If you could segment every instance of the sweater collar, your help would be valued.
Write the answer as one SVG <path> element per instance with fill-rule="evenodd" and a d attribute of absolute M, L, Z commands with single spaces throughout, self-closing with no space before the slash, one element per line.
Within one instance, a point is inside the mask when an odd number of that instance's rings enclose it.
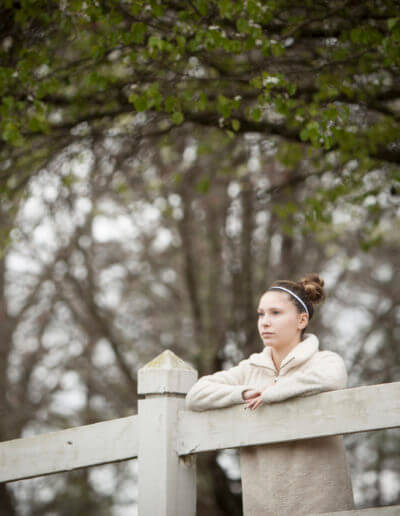
<path fill-rule="evenodd" d="M 309 333 L 304 333 L 304 339 L 290 351 L 283 360 L 280 366 L 280 371 L 287 366 L 286 370 L 299 365 L 306 361 L 319 350 L 319 340 L 316 335 Z M 250 363 L 253 364 L 269 368 L 276 372 L 275 365 L 271 357 L 272 347 L 267 345 L 261 353 L 253 353 L 249 358 Z"/>

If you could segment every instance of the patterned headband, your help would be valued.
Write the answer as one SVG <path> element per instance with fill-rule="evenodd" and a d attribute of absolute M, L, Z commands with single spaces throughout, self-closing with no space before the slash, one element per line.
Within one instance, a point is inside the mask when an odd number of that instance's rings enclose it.
<path fill-rule="evenodd" d="M 294 297 L 301 303 L 308 315 L 309 317 L 309 312 L 306 305 L 301 298 L 296 295 L 295 293 L 290 290 L 283 287 L 277 286 L 273 286 L 269 288 L 272 289 L 279 289 L 283 290 L 287 292 Z"/>

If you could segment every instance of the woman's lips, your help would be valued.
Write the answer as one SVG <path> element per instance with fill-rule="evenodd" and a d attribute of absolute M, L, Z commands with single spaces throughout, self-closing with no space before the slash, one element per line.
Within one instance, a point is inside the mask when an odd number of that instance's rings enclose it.
<path fill-rule="evenodd" d="M 262 332 L 262 336 L 269 336 L 273 335 L 273 332 Z"/>

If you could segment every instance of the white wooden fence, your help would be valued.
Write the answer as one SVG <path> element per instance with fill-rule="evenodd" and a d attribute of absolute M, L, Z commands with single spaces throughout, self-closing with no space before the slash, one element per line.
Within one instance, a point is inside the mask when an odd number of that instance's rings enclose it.
<path fill-rule="evenodd" d="M 136 458 L 139 462 L 139 489 L 138 506 L 139 516 L 194 516 L 196 509 L 196 453 L 208 450 L 215 450 L 317 437 L 400 427 L 400 382 L 339 390 L 260 407 L 256 411 L 243 410 L 244 405 L 200 412 L 187 411 L 184 407 L 184 397 L 197 378 L 197 372 L 168 349 L 138 371 L 138 394 L 144 396 L 139 400 L 138 415 L 103 422 L 42 435 L 0 443 L 0 482 L 7 482 L 85 467 Z M 400 506 L 331 513 L 333 516 L 400 515 Z"/>

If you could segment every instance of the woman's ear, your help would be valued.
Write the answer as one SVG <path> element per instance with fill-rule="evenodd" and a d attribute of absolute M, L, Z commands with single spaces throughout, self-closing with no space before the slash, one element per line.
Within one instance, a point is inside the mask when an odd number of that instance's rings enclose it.
<path fill-rule="evenodd" d="M 298 329 L 302 330 L 307 327 L 308 321 L 308 315 L 305 313 L 307 312 L 302 312 L 299 316 Z"/>

